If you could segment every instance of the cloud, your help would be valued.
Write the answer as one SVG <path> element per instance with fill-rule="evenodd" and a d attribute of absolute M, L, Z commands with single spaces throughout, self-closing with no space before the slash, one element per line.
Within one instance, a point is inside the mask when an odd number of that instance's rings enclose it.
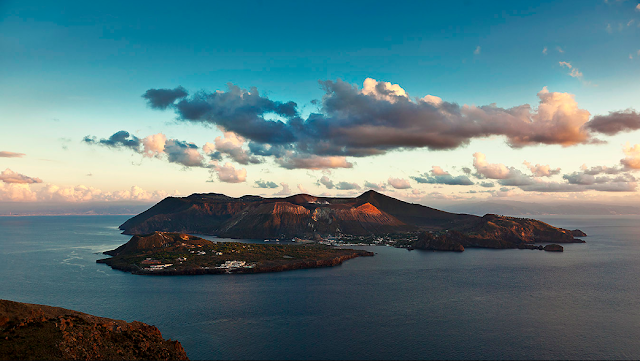
<path fill-rule="evenodd" d="M 161 133 L 156 134 L 145 137 L 142 141 L 143 147 L 143 155 L 147 157 L 160 157 L 164 152 L 165 146 L 167 141 L 167 137 Z"/>
<path fill-rule="evenodd" d="M 86 143 L 91 144 L 98 144 L 113 148 L 121 148 L 119 147 L 129 148 L 137 152 L 141 151 L 140 150 L 140 144 L 142 143 L 140 139 L 126 131 L 122 130 L 115 133 L 108 138 L 104 139 L 97 140 L 96 137 L 87 136 L 82 140 Z"/>
<path fill-rule="evenodd" d="M 479 46 L 477 46 L 473 53 L 475 54 L 473 55 L 479 55 L 481 52 L 481 47 Z"/>
<path fill-rule="evenodd" d="M 0 158 L 20 158 L 25 156 L 25 154 L 23 153 L 18 153 L 6 151 L 0 151 Z"/>
<path fill-rule="evenodd" d="M 157 98 L 153 93 L 144 93 L 151 107 L 170 109 L 175 112 L 179 121 L 222 127 L 229 135 L 219 138 L 219 144 L 208 143 L 203 149 L 211 159 L 220 160 L 224 154 L 240 164 L 258 163 L 264 159 L 257 157 L 272 157 L 276 163 L 287 169 L 315 169 L 350 168 L 354 165 L 345 157 L 362 157 L 384 154 L 389 151 L 422 148 L 434 150 L 453 149 L 469 144 L 471 140 L 493 136 L 503 136 L 509 145 L 516 148 L 541 144 L 552 144 L 566 146 L 598 142 L 593 136 L 603 128 L 591 125 L 589 112 L 579 107 L 572 94 L 550 91 L 545 87 L 537 94 L 539 101 L 537 106 L 525 104 L 503 109 L 494 104 L 482 106 L 464 105 L 446 101 L 434 95 L 428 95 L 421 98 L 412 97 L 398 84 L 367 78 L 361 88 L 342 81 L 320 81 L 324 94 L 317 111 L 303 118 L 298 111 L 296 103 L 291 101 L 274 101 L 260 94 L 256 88 L 245 90 L 228 83 L 228 90 L 211 92 L 203 91 L 181 97 L 172 102 Z M 568 62 L 561 62 L 562 66 L 571 66 L 572 76 L 579 77 L 583 74 Z M 249 145 L 245 151 L 231 136 Z"/>
<path fill-rule="evenodd" d="M 560 168 L 553 169 L 548 165 L 543 165 L 537 164 L 534 166 L 530 163 L 524 160 L 523 164 L 531 171 L 534 176 L 539 177 L 548 177 L 559 174 L 561 170 Z"/>
<path fill-rule="evenodd" d="M 533 178 L 525 175 L 519 170 L 518 170 L 513 167 L 507 167 L 506 165 L 498 163 L 494 164 L 488 163 L 484 154 L 478 152 L 473 154 L 474 159 L 473 164 L 477 171 L 479 176 L 482 177 L 492 179 L 497 179 L 499 184 L 506 186 L 523 186 L 532 184 L 535 180 Z"/>
<path fill-rule="evenodd" d="M 0 173 L 0 180 L 4 183 L 32 184 L 33 183 L 42 183 L 42 179 L 38 178 L 29 177 L 19 173 L 15 172 L 8 168 Z"/>
<path fill-rule="evenodd" d="M 181 121 L 219 126 L 249 141 L 249 153 L 258 156 L 274 156 L 284 168 L 304 168 L 319 169 L 331 167 L 351 167 L 345 158 L 313 158 L 351 156 L 360 157 L 383 154 L 390 150 L 417 148 L 452 149 L 468 144 L 472 139 L 500 135 L 505 136 L 510 146 L 519 147 L 538 144 L 556 144 L 567 146 L 590 142 L 590 135 L 582 126 L 589 121 L 589 112 L 579 108 L 572 94 L 547 91 L 546 87 L 538 93 L 539 103 L 537 109 L 527 104 L 502 109 L 494 104 L 483 106 L 461 106 L 432 95 L 421 98 L 413 98 L 397 84 L 366 78 L 362 90 L 342 81 L 320 81 L 325 92 L 320 105 L 320 112 L 310 114 L 305 120 L 301 117 L 294 102 L 277 102 L 259 94 L 255 87 L 248 91 L 229 83 L 229 91 L 199 92 L 167 107 L 174 110 Z M 322 164 L 308 164 L 321 159 L 326 159 Z"/>
<path fill-rule="evenodd" d="M 99 140 L 95 137 L 87 136 L 82 140 L 86 143 L 93 145 L 101 145 L 113 148 L 127 148 L 146 157 L 152 157 L 162 159 L 166 158 L 168 162 L 179 164 L 186 167 L 209 167 L 209 165 L 204 163 L 205 158 L 200 152 L 198 146 L 194 143 L 173 139 L 168 139 L 164 134 L 160 133 L 140 139 L 130 134 L 129 132 L 123 130 L 115 133 L 108 138 Z"/>
<path fill-rule="evenodd" d="M 474 159 L 473 164 L 479 174 L 487 178 L 494 179 L 505 179 L 511 177 L 511 169 L 503 164 L 491 164 L 487 162 L 486 157 L 483 153 L 477 152 L 473 154 Z"/>
<path fill-rule="evenodd" d="M 132 186 L 131 189 L 112 192 L 108 192 L 92 187 L 80 185 L 69 187 L 47 184 L 43 187 L 38 189 L 32 189 L 29 184 L 20 184 L 14 183 L 8 184 L 0 183 L 0 201 L 25 202 L 45 201 L 46 202 L 69 202 L 73 203 L 93 201 L 107 202 L 124 201 L 145 201 L 143 202 L 158 201 L 170 195 L 166 192 L 162 191 L 147 191 L 137 186 Z"/>
<path fill-rule="evenodd" d="M 386 190 L 387 187 L 386 184 L 382 183 L 374 183 L 367 181 L 365 181 L 364 184 L 364 188 L 372 189 L 377 191 L 381 191 Z"/>
<path fill-rule="evenodd" d="M 165 109 L 171 105 L 177 100 L 186 97 L 188 94 L 186 90 L 182 87 L 178 87 L 174 89 L 149 89 L 141 96 L 148 101 L 149 106 L 155 109 Z"/>
<path fill-rule="evenodd" d="M 303 193 L 307 194 L 309 192 L 301 185 L 303 184 L 298 184 L 297 187 L 301 193 Z"/>
<path fill-rule="evenodd" d="M 287 169 L 294 169 L 299 168 L 316 170 L 330 168 L 352 168 L 353 164 L 347 161 L 346 157 L 336 156 L 330 156 L 326 157 L 314 155 L 301 156 L 297 155 L 293 155 L 278 159 L 277 162 L 283 167 Z"/>
<path fill-rule="evenodd" d="M 342 181 L 336 184 L 335 187 L 338 190 L 352 190 L 356 189 L 359 190 L 362 188 L 358 185 L 359 184 Z"/>
<path fill-rule="evenodd" d="M 600 115 L 594 116 L 590 122 L 585 125 L 591 131 L 602 133 L 608 135 L 614 135 L 621 132 L 627 132 L 640 129 L 640 114 L 634 110 L 630 109 L 623 111 L 615 111 L 611 112 L 607 115 Z"/>
<path fill-rule="evenodd" d="M 291 192 L 288 184 L 283 182 L 279 184 L 283 187 L 282 188 L 279 192 L 272 194 L 276 196 L 279 195 L 287 195 L 291 194 Z"/>
<path fill-rule="evenodd" d="M 572 65 L 570 63 L 561 61 L 560 63 L 559 61 L 560 66 L 562 67 L 566 67 L 570 69 L 572 68 Z"/>
<path fill-rule="evenodd" d="M 0 201 L 15 202 L 24 202 L 37 201 L 38 199 L 37 193 L 31 190 L 28 184 L 12 183 L 7 184 L 3 183 L 0 183 Z"/>
<path fill-rule="evenodd" d="M 322 176 L 320 180 L 318 180 L 319 184 L 325 185 L 324 186 L 328 189 L 332 189 L 336 186 L 335 185 L 327 176 Z"/>
<path fill-rule="evenodd" d="M 166 142 L 164 151 L 167 155 L 167 160 L 170 162 L 180 164 L 186 167 L 203 167 L 204 156 L 199 151 L 199 147 L 193 143 L 171 139 Z"/>
<path fill-rule="evenodd" d="M 548 48 L 545 46 L 542 51 L 543 54 L 546 55 L 547 55 L 548 51 Z"/>
<path fill-rule="evenodd" d="M 432 170 L 431 171 L 432 175 L 437 176 L 445 176 L 450 175 L 449 173 L 445 171 L 439 166 L 432 166 Z"/>
<path fill-rule="evenodd" d="M 479 185 L 486 188 L 491 188 L 495 186 L 495 183 L 486 181 L 484 181 L 479 184 Z"/>
<path fill-rule="evenodd" d="M 456 185 L 472 185 L 475 183 L 466 176 L 462 175 L 454 177 L 450 174 L 438 166 L 432 166 L 430 173 L 425 173 L 419 176 L 411 176 L 412 179 L 419 183 L 425 184 L 433 184 Z"/>
<path fill-rule="evenodd" d="M 203 149 L 206 153 L 212 153 L 214 150 L 227 155 L 236 162 L 244 165 L 261 163 L 260 159 L 251 155 L 246 151 L 242 147 L 246 140 L 242 137 L 233 132 L 224 132 L 224 137 L 217 136 L 214 141 L 214 146 L 210 143 L 206 143 Z"/>
<path fill-rule="evenodd" d="M 564 50 L 559 46 L 557 46 L 556 49 L 559 53 L 564 53 Z"/>
<path fill-rule="evenodd" d="M 411 188 L 409 181 L 405 179 L 389 177 L 388 180 L 388 184 L 392 186 L 393 188 L 398 189 L 406 189 Z"/>
<path fill-rule="evenodd" d="M 240 169 L 236 169 L 231 163 L 227 163 L 223 166 L 221 166 L 215 162 L 211 168 L 212 173 L 216 173 L 218 178 L 221 182 L 230 183 L 241 183 L 246 181 L 247 172 L 245 168 Z"/>
<path fill-rule="evenodd" d="M 573 67 L 570 63 L 561 61 L 559 63 L 561 67 L 566 67 L 572 70 L 571 71 L 571 72 L 567 74 L 570 75 L 572 77 L 578 78 L 582 78 L 583 77 L 583 73 L 578 70 L 577 68 Z"/>
<path fill-rule="evenodd" d="M 636 5 L 635 9 L 636 11 L 640 11 L 640 3 Z"/>
<path fill-rule="evenodd" d="M 277 188 L 278 186 L 275 182 L 269 181 L 257 180 L 259 181 L 255 181 L 257 188 Z"/>
<path fill-rule="evenodd" d="M 622 159 L 621 162 L 625 169 L 636 170 L 640 169 L 640 144 L 637 144 L 632 147 L 628 142 L 624 148 L 624 152 L 627 158 Z"/>

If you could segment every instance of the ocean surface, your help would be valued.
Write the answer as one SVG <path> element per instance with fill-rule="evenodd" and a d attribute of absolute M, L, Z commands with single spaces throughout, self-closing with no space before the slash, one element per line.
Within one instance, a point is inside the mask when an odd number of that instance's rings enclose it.
<path fill-rule="evenodd" d="M 49 217 L 0 217 L 0 298 L 62 307 L 116 319 L 137 320 L 157 326 L 165 337 L 181 341 L 190 359 L 640 359 L 640 216 L 543 216 L 535 217 L 556 226 L 581 229 L 587 233 L 586 244 L 566 244 L 562 254 L 534 250 L 494 250 L 468 249 L 462 253 L 411 251 L 380 246 L 357 247 L 375 252 L 376 256 L 350 260 L 337 267 L 251 275 L 141 276 L 117 271 L 94 261 L 105 257 L 100 252 L 115 248 L 129 240 L 116 229 L 128 216 L 53 216 Z"/>

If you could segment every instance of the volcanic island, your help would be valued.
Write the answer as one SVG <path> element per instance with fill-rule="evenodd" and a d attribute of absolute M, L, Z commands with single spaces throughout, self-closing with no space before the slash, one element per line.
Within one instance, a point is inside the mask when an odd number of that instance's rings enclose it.
<path fill-rule="evenodd" d="M 410 249 L 463 252 L 465 248 L 528 249 L 562 252 L 563 248 L 559 243 L 584 243 L 585 232 L 558 228 L 537 220 L 490 214 L 479 216 L 446 212 L 422 205 L 408 203 L 374 191 L 368 191 L 354 198 L 315 197 L 304 193 L 284 198 L 265 198 L 258 196 L 246 196 L 235 198 L 216 193 L 194 194 L 187 197 L 168 197 L 144 212 L 131 218 L 120 226 L 124 234 L 134 235 L 130 241 L 116 249 L 104 253 L 112 258 L 96 260 L 117 269 L 137 274 L 169 275 L 192 274 L 257 273 L 334 266 L 356 257 L 373 256 L 372 252 L 344 248 L 355 245 L 381 245 Z M 210 241 L 191 234 L 211 235 L 218 237 L 261 240 L 257 243 Z M 294 244 L 277 244 L 276 240 L 292 240 Z"/>

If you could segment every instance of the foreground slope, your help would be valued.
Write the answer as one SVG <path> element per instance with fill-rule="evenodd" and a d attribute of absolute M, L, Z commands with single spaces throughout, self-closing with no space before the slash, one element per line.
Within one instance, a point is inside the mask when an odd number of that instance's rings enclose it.
<path fill-rule="evenodd" d="M 246 196 L 234 198 L 219 194 L 195 194 L 182 198 L 168 197 L 148 210 L 128 220 L 119 227 L 126 234 L 146 234 L 158 231 L 207 234 L 233 238 L 290 238 L 295 237 L 308 238 L 317 235 L 323 236 L 340 234 L 359 235 L 379 235 L 393 233 L 415 232 L 428 229 L 435 230 L 444 229 L 475 220 L 477 216 L 450 213 L 424 206 L 405 202 L 373 191 L 369 191 L 355 198 L 316 197 L 304 194 L 283 198 L 264 198 L 256 196 Z"/>
<path fill-rule="evenodd" d="M 184 350 L 179 342 L 163 339 L 159 330 L 155 327 L 136 321 L 129 323 L 124 321 L 98 317 L 76 311 L 55 307 L 0 300 L 0 360 L 176 360 L 188 360 Z"/>

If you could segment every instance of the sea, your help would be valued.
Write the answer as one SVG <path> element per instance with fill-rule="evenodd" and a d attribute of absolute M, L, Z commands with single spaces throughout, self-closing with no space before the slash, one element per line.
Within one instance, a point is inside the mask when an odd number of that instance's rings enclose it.
<path fill-rule="evenodd" d="M 176 276 L 141 276 L 118 271 L 94 261 L 107 257 L 100 253 L 129 241 L 117 228 L 128 216 L 36 216 L 32 217 L 0 217 L 0 299 L 62 307 L 110 318 L 141 321 L 159 327 L 164 337 L 180 341 L 191 359 L 360 359 L 640 359 L 640 216 L 535 216 L 551 225 L 586 231 L 586 244 L 565 244 L 563 253 L 528 250 L 467 249 L 462 253 L 411 251 L 382 246 L 355 247 L 375 252 L 375 256 L 352 259 L 339 266 L 263 274 Z"/>

